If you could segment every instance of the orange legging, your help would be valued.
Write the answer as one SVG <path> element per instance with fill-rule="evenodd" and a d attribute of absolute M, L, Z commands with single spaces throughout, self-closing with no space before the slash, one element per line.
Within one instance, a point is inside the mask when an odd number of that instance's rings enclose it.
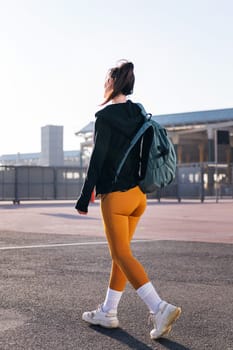
<path fill-rule="evenodd" d="M 123 291 L 125 287 L 127 280 L 137 289 L 149 281 L 148 277 L 143 267 L 132 254 L 130 243 L 136 228 L 138 222 L 146 207 L 146 196 L 142 192 L 138 186 L 124 192 L 114 192 L 101 196 L 101 207 L 105 230 L 112 259 L 112 266 L 109 285 L 112 290 Z"/>

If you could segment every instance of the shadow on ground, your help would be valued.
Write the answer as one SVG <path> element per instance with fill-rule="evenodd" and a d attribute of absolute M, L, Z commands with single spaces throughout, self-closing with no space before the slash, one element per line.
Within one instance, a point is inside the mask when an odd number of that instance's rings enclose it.
<path fill-rule="evenodd" d="M 149 350 L 153 349 L 149 345 L 142 342 L 131 335 L 127 332 L 120 328 L 114 330 L 110 329 L 102 328 L 98 326 L 91 325 L 90 328 L 91 328 L 97 332 L 109 337 L 118 341 L 124 345 L 127 345 L 130 349 L 141 350 Z M 161 338 L 160 340 L 154 342 L 162 345 L 165 349 L 174 350 L 190 350 L 190 349 L 176 342 L 166 339 Z"/>
<path fill-rule="evenodd" d="M 56 217 L 64 219 L 84 220 L 97 220 L 98 222 L 98 218 L 96 218 L 89 216 L 88 217 L 85 215 L 79 215 L 78 213 L 74 214 L 57 213 L 43 213 L 39 214 L 42 215 Z"/>

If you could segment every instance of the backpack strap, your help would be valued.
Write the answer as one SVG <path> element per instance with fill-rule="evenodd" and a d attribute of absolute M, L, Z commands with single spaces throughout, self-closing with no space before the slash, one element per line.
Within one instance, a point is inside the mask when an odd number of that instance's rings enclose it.
<path fill-rule="evenodd" d="M 114 181 L 114 183 L 116 183 L 119 175 L 124 164 L 130 152 L 140 138 L 145 132 L 147 129 L 151 127 L 151 125 L 149 122 L 149 121 L 151 117 L 151 114 L 146 113 L 145 109 L 144 108 L 141 104 L 137 103 L 137 104 L 141 109 L 141 111 L 144 117 L 145 117 L 145 121 L 141 127 L 137 132 L 131 141 L 129 146 L 119 164 L 117 169 Z M 150 117 L 149 119 L 148 116 Z"/>
<path fill-rule="evenodd" d="M 161 156 L 168 154 L 169 150 L 169 148 L 167 144 L 164 140 L 167 136 L 167 132 L 165 128 L 161 128 L 164 130 L 160 132 L 162 132 L 164 136 L 165 137 L 163 138 L 162 138 L 159 133 L 158 136 L 160 141 L 161 147 Z M 140 107 L 142 115 L 146 118 L 146 121 L 151 120 L 152 115 L 151 113 L 147 113 L 143 105 L 139 103 L 136 104 Z M 157 124 L 160 126 L 158 123 Z"/>
<path fill-rule="evenodd" d="M 147 113 L 144 107 L 141 103 L 135 103 L 140 107 L 142 115 L 144 116 L 146 120 L 150 120 L 152 116 L 152 114 L 151 113 Z"/>

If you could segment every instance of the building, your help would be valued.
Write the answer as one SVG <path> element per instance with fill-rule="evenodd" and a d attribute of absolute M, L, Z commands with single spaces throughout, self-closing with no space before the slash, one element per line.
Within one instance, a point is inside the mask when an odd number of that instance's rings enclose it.
<path fill-rule="evenodd" d="M 223 109 L 181 113 L 161 115 L 155 115 L 151 117 L 166 128 L 175 146 L 178 160 L 178 164 L 203 163 L 217 163 L 228 164 L 233 163 L 233 108 Z M 80 145 L 80 151 L 76 150 L 72 151 L 63 151 L 63 127 L 59 126 L 46 126 L 41 129 L 41 153 L 36 153 L 12 154 L 0 156 L 0 165 L 29 165 L 74 166 L 87 167 L 92 149 L 93 145 L 94 122 L 92 121 L 74 135 L 84 138 Z"/>
<path fill-rule="evenodd" d="M 13 166 L 17 165 L 26 166 L 30 165 L 31 166 L 35 166 L 39 165 L 40 161 L 40 153 L 19 153 L 15 154 L 7 154 L 0 156 L 0 165 L 5 166 Z"/>
<path fill-rule="evenodd" d="M 176 148 L 177 153 L 178 163 L 196 163 L 211 162 L 224 163 L 228 164 L 233 162 L 233 108 L 225 109 L 203 111 L 163 115 L 153 116 L 153 118 L 161 124 L 166 127 L 173 142 Z"/>
<path fill-rule="evenodd" d="M 39 152 L 37 153 L 26 153 L 8 154 L 0 156 L 0 165 L 5 166 L 38 166 L 42 164 L 40 162 L 41 158 L 41 153 Z M 67 166 L 75 167 L 80 166 L 80 151 L 78 150 L 71 150 L 69 151 L 65 151 L 63 152 L 64 156 L 63 165 L 69 167 Z"/>
<path fill-rule="evenodd" d="M 63 149 L 63 126 L 48 125 L 41 128 L 41 146 L 40 165 L 47 166 L 59 166 L 63 165 L 64 160 Z"/>
<path fill-rule="evenodd" d="M 192 112 L 161 115 L 154 115 L 152 118 L 165 127 L 176 148 L 177 158 L 179 164 L 186 163 L 194 163 L 213 162 L 229 164 L 233 162 L 233 108 L 223 109 Z M 86 149 L 88 148 L 90 154 L 90 148 L 92 144 L 94 128 L 94 122 L 92 122 L 75 134 L 84 137 L 81 149 L 81 157 L 86 158 Z"/>
<path fill-rule="evenodd" d="M 47 166 L 72 166 L 80 166 L 80 151 L 78 150 L 63 151 L 63 126 L 57 126 L 49 125 L 41 128 L 41 152 L 31 153 L 27 153 L 7 154 L 0 156 L 0 165 L 5 166 L 40 166 L 38 165 Z"/>
<path fill-rule="evenodd" d="M 90 122 L 83 128 L 79 131 L 74 134 L 77 136 L 79 136 L 83 138 L 83 140 L 80 144 L 80 164 L 81 166 L 86 167 L 88 164 L 90 156 L 93 146 L 94 122 L 92 122 L 94 121 Z"/>

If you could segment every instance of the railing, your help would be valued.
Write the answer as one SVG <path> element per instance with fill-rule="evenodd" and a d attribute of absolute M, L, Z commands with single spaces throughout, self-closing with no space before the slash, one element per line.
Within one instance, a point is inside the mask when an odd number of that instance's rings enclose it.
<path fill-rule="evenodd" d="M 197 163 L 195 164 L 180 164 L 177 168 L 177 174 L 174 182 L 165 188 L 157 191 L 151 196 L 156 196 L 159 198 L 176 198 L 179 202 L 183 199 L 200 199 L 202 202 L 207 199 L 211 199 L 215 198 L 217 201 L 224 198 L 233 198 L 233 165 L 209 163 Z"/>
<path fill-rule="evenodd" d="M 50 167 L 28 166 L 0 166 L 0 200 L 11 200 L 15 203 L 18 203 L 22 200 L 43 200 L 66 199 L 75 199 L 80 191 L 85 175 L 85 169 L 73 167 Z"/>
<path fill-rule="evenodd" d="M 76 199 L 81 189 L 85 177 L 86 169 L 78 167 L 51 167 L 29 166 L 0 166 L 0 201 L 11 201 L 14 203 L 19 203 L 24 200 L 69 200 Z M 175 181 L 164 189 L 159 189 L 147 197 L 152 198 L 172 198 L 180 201 L 183 199 L 198 199 L 201 201 L 214 197 L 217 201 L 223 198 L 233 198 L 233 166 L 229 165 L 209 163 L 202 163 L 200 164 L 182 164 L 177 167 L 177 175 Z"/>

